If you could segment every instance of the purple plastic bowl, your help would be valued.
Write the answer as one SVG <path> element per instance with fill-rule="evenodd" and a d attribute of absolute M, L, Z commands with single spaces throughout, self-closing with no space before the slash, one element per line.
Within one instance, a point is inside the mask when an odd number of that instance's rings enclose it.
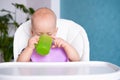
<path fill-rule="evenodd" d="M 44 56 L 42 56 L 36 53 L 35 48 L 34 50 L 31 57 L 31 61 L 34 62 L 67 62 L 68 60 L 68 59 L 65 52 L 62 48 L 51 48 L 49 54 Z"/>

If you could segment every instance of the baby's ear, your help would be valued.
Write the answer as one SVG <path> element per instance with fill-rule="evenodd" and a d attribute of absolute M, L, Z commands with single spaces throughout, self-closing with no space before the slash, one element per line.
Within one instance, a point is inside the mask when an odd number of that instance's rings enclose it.
<path fill-rule="evenodd" d="M 32 28 L 30 34 L 33 35 L 33 31 Z"/>
<path fill-rule="evenodd" d="M 55 34 L 56 36 L 58 29 L 58 27 L 56 27 Z"/>
<path fill-rule="evenodd" d="M 57 34 L 58 28 L 56 27 L 53 34 L 51 35 L 55 36 Z"/>

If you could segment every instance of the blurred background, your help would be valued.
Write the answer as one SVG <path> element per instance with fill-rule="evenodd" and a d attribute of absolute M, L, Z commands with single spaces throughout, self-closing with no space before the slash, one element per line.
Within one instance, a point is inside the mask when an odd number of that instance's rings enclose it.
<path fill-rule="evenodd" d="M 12 44 L 10 44 L 12 41 L 12 39 L 5 39 L 4 41 L 3 37 L 11 37 L 13 38 L 15 30 L 19 27 L 18 26 L 30 18 L 30 17 L 34 11 L 35 10 L 41 7 L 47 7 L 52 9 L 56 14 L 58 18 L 63 18 L 72 20 L 81 25 L 86 31 L 87 32 L 90 44 L 90 60 L 93 61 L 105 61 L 110 62 L 119 66 L 120 66 L 120 44 L 119 46 L 120 40 L 120 0 L 33 0 L 35 1 L 29 0 L 0 0 L 0 16 L 1 20 L 0 27 L 0 56 L 1 61 L 11 61 L 13 52 L 12 53 Z M 1 27 L 3 18 L 5 14 L 9 14 L 7 13 L 11 14 L 12 18 L 8 15 L 8 18 L 11 19 L 7 22 L 8 26 L 8 32 L 4 31 L 6 28 Z M 11 53 L 6 54 L 5 50 L 2 49 L 7 49 L 8 53 L 9 52 L 11 51 Z M 6 10 L 12 11 L 10 12 L 6 13 Z M 3 35 L 3 31 L 4 33 L 6 35 Z M 1 46 L 3 43 L 5 45 Z M 8 45 L 6 47 L 5 43 L 6 44 Z M 10 47 L 10 50 L 8 50 L 9 49 Z M 12 55 L 7 55 L 10 54 Z"/>

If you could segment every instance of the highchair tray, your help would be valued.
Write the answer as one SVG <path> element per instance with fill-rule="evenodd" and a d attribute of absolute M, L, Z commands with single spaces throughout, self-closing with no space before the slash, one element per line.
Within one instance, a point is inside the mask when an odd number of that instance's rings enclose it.
<path fill-rule="evenodd" d="M 95 61 L 92 61 L 88 62 L 50 62 L 46 63 L 26 62 L 12 62 L 4 63 L 0 63 L 0 80 L 57 80 L 55 79 L 60 80 L 119 80 L 120 78 L 120 67 L 117 66 L 113 64 L 107 62 Z"/>

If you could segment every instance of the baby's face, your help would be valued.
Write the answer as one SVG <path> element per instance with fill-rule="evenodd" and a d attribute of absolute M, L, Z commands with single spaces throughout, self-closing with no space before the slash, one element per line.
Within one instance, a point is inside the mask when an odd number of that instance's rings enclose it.
<path fill-rule="evenodd" d="M 55 35 L 57 31 L 56 24 L 56 23 L 55 19 L 54 19 L 49 16 L 50 17 L 41 18 L 43 19 L 38 18 L 34 19 L 34 21 L 32 23 L 32 35 L 36 35 L 39 36 L 43 34 L 46 34 L 50 36 Z"/>

